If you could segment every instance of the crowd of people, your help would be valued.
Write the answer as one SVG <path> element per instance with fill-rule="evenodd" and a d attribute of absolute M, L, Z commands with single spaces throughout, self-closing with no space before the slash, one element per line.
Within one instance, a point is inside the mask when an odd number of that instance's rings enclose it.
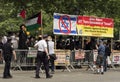
<path fill-rule="evenodd" d="M 36 64 L 36 73 L 35 78 L 40 78 L 39 73 L 39 72 L 42 62 L 45 68 L 46 76 L 46 78 L 52 78 L 52 75 L 50 75 L 49 70 L 49 60 L 51 63 L 51 70 L 53 74 L 54 72 L 54 60 L 55 60 L 52 55 L 54 55 L 54 42 L 52 40 L 51 36 L 48 37 L 48 35 L 45 35 L 39 36 L 38 40 L 36 40 L 35 42 L 34 37 L 30 37 L 28 40 L 28 37 L 26 33 L 26 27 L 23 23 L 20 27 L 20 29 L 18 37 L 17 37 L 13 34 L 10 35 L 6 37 L 5 35 L 2 39 L 1 37 L 0 48 L 1 49 L 3 50 L 0 53 L 0 60 L 3 60 L 4 58 L 5 64 L 3 75 L 3 78 L 12 78 L 12 76 L 10 72 L 10 71 L 12 56 L 14 56 L 14 60 L 17 60 L 16 53 L 15 54 L 15 49 L 19 49 L 24 51 L 19 52 L 21 53 L 19 54 L 24 57 L 26 56 L 26 51 L 25 51 L 23 50 L 28 50 L 30 48 L 28 47 L 33 47 L 37 49 Z"/>
<path fill-rule="evenodd" d="M 46 78 L 51 78 L 52 76 L 49 72 L 49 61 L 51 64 L 51 70 L 53 74 L 54 72 L 54 60 L 56 59 L 55 56 L 54 47 L 55 49 L 55 45 L 57 50 L 58 49 L 62 49 L 77 50 L 83 49 L 84 50 L 98 50 L 98 54 L 96 62 L 97 68 L 97 73 L 105 74 L 104 73 L 106 70 L 107 72 L 107 57 L 110 56 L 111 52 L 111 47 L 110 43 L 111 43 L 109 40 L 106 42 L 102 40 L 97 41 L 93 38 L 92 37 L 90 41 L 89 39 L 84 40 L 84 48 L 82 45 L 82 38 L 80 37 L 75 37 L 71 36 L 66 39 L 62 38 L 64 37 L 59 37 L 56 41 L 56 45 L 55 44 L 51 36 L 46 35 L 38 36 L 37 40 L 36 38 L 32 36 L 28 37 L 28 35 L 26 33 L 26 27 L 23 23 L 20 27 L 20 30 L 18 35 L 11 33 L 10 35 L 1 37 L 0 40 L 0 49 L 4 50 L 3 51 L 3 53 L 0 58 L 5 60 L 5 67 L 3 75 L 4 78 L 10 78 L 13 76 L 10 73 L 10 66 L 12 55 L 13 55 L 15 60 L 17 60 L 16 58 L 16 54 L 14 50 L 14 49 L 27 50 L 31 47 L 32 47 L 36 48 L 38 52 L 37 51 L 36 66 L 36 73 L 35 78 L 40 78 L 39 72 L 42 62 L 44 66 L 46 74 Z M 85 58 L 86 57 L 87 57 L 89 62 L 89 56 L 90 52 L 86 52 Z M 24 51 L 22 51 L 20 55 L 25 57 L 26 52 Z M 3 59 L 2 57 L 3 54 Z"/>

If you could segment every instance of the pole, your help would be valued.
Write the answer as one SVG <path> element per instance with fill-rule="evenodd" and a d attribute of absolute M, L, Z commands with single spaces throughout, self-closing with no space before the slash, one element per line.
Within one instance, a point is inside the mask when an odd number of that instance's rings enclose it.
<path fill-rule="evenodd" d="M 40 13 L 41 15 L 41 35 L 43 35 L 43 28 L 42 17 L 42 8 Z"/>
<path fill-rule="evenodd" d="M 119 28 L 119 41 L 120 39 L 120 26 Z"/>
<path fill-rule="evenodd" d="M 111 51 L 113 47 L 112 43 L 113 45 L 113 39 L 111 37 Z"/>
<path fill-rule="evenodd" d="M 54 46 L 56 51 L 56 41 L 57 43 L 56 38 L 56 34 L 55 37 L 55 45 Z"/>
<path fill-rule="evenodd" d="M 82 38 L 82 50 L 84 47 L 84 35 Z"/>

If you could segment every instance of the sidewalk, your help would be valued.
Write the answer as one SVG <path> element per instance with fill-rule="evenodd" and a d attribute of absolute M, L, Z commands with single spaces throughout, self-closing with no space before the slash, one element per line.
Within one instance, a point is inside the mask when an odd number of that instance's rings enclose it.
<path fill-rule="evenodd" d="M 41 74 L 40 73 L 41 77 L 40 79 L 36 79 L 34 78 L 35 72 L 34 70 L 30 71 L 12 71 L 13 78 L 11 79 L 3 79 L 2 76 L 3 69 L 0 69 L 0 82 L 120 82 L 120 68 L 115 70 L 112 69 L 107 72 L 103 75 L 101 75 L 93 74 L 93 72 L 89 70 L 90 71 L 85 71 L 84 67 L 83 69 L 75 69 L 74 71 L 70 72 L 69 72 L 65 70 L 65 72 L 60 72 L 63 70 L 56 70 L 55 74 L 53 74 L 53 78 L 51 79 L 47 79 L 45 78 L 45 74 Z"/>

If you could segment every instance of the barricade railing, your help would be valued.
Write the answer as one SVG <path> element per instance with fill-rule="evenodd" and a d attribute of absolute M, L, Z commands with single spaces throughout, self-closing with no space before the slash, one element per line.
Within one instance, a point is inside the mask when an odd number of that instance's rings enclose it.
<path fill-rule="evenodd" d="M 70 50 L 55 50 L 55 55 L 56 53 L 57 59 L 55 61 L 55 66 L 64 66 L 66 68 L 62 70 L 65 71 L 63 70 L 67 69 L 67 71 L 71 72 L 71 69 L 75 69 L 74 68 L 71 63 L 70 61 L 71 55 L 71 54 Z"/>
<path fill-rule="evenodd" d="M 115 65 L 120 65 L 120 51 L 113 50 L 110 58 L 111 62 L 110 63 L 115 70 Z M 108 62 L 109 62 L 109 61 L 108 60 Z"/>
<path fill-rule="evenodd" d="M 17 57 L 17 61 L 12 61 L 12 66 L 14 69 L 19 68 L 21 71 L 22 69 L 22 67 L 25 66 L 35 66 L 36 62 L 36 60 L 37 50 L 15 50 Z M 63 72 L 66 68 L 67 70 L 67 71 L 71 72 L 70 68 L 74 69 L 72 65 L 70 63 L 70 50 L 55 50 L 55 55 L 56 53 L 57 59 L 55 61 L 55 66 L 64 66 L 65 68 L 64 70 L 63 68 Z"/>
<path fill-rule="evenodd" d="M 15 62 L 13 59 L 12 64 L 12 66 L 14 69 L 19 68 L 21 70 L 23 69 L 20 67 L 29 66 L 35 66 L 35 60 L 37 52 L 37 50 L 15 50 L 17 58 L 17 59 Z"/>
<path fill-rule="evenodd" d="M 98 53 L 98 51 L 96 50 L 73 50 L 75 51 L 71 51 L 70 61 L 72 65 L 73 66 L 77 66 L 75 65 L 80 66 L 87 66 L 87 69 L 85 70 L 89 70 L 89 69 L 93 71 L 97 70 L 96 69 L 96 63 L 95 65 Z M 116 52 L 112 52 L 110 57 L 107 58 L 107 63 L 112 66 L 113 69 L 115 69 L 115 65 L 114 67 L 115 64 L 120 64 L 120 51 Z"/>
<path fill-rule="evenodd" d="M 78 66 L 87 66 L 87 67 L 86 71 L 87 70 L 91 69 L 92 71 L 96 70 L 94 69 L 97 56 L 98 55 L 97 50 L 76 50 L 72 51 L 68 50 L 55 50 L 55 55 L 56 53 L 57 59 L 55 61 L 55 66 L 63 66 L 70 72 L 76 68 L 73 68 L 77 65 Z M 30 66 L 28 67 L 35 66 L 36 64 L 36 60 L 37 50 L 22 50 L 16 49 L 18 50 L 14 50 L 16 51 L 17 59 L 16 61 L 12 61 L 12 65 L 13 69 L 19 68 L 18 69 L 22 70 L 22 66 Z M 112 52 L 110 59 L 108 62 L 111 62 L 108 64 L 112 64 L 111 65 L 115 70 L 115 66 L 114 65 L 116 64 L 120 65 L 120 51 L 118 51 L 114 52 L 116 51 Z"/>
<path fill-rule="evenodd" d="M 70 60 L 72 65 L 75 66 L 82 67 L 84 64 L 84 66 L 88 66 L 86 70 L 90 69 L 89 68 L 94 71 L 95 62 L 97 57 L 97 50 L 73 50 L 75 51 L 71 51 L 71 56 Z"/>

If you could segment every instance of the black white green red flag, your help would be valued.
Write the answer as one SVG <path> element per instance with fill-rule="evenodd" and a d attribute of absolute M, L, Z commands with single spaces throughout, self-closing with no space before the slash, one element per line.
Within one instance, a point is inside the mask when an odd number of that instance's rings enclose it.
<path fill-rule="evenodd" d="M 37 29 L 41 27 L 42 21 L 41 12 L 39 12 L 39 13 L 27 19 L 25 23 L 26 26 L 28 31 L 31 30 Z"/>

